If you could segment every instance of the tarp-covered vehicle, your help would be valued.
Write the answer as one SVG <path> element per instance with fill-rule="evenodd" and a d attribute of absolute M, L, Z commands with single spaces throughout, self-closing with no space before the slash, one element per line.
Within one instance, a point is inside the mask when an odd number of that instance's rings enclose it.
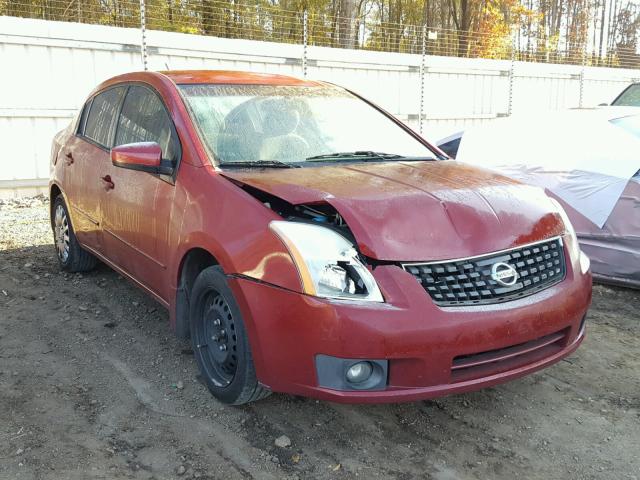
<path fill-rule="evenodd" d="M 457 160 L 491 168 L 518 180 L 544 188 L 563 204 L 576 230 L 582 249 L 591 259 L 594 278 L 604 282 L 640 287 L 640 114 L 635 107 L 607 107 L 595 109 L 579 109 L 541 115 L 500 119 L 490 124 L 459 132 L 439 141 L 438 146 Z"/>

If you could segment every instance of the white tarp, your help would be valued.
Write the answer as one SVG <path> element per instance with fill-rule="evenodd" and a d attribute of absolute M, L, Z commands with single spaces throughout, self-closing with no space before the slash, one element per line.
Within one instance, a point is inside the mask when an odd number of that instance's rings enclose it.
<path fill-rule="evenodd" d="M 601 228 L 609 216 L 628 182 L 640 169 L 640 138 L 629 130 L 614 124 L 609 120 L 640 114 L 637 108 L 608 108 L 586 110 L 584 109 L 499 119 L 490 124 L 465 130 L 455 159 L 460 161 L 497 170 L 506 175 L 528 183 L 547 188 Z"/>

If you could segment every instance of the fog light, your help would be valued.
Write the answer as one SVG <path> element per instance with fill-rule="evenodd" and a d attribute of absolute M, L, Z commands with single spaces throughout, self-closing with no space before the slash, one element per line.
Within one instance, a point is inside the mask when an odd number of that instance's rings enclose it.
<path fill-rule="evenodd" d="M 366 361 L 360 362 L 354 364 L 347 370 L 346 375 L 347 380 L 351 383 L 361 383 L 369 379 L 372 373 L 373 369 L 371 363 Z"/>

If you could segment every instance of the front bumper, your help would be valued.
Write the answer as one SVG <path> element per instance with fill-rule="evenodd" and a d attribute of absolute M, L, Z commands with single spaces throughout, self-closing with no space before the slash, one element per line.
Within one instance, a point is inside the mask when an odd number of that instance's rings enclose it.
<path fill-rule="evenodd" d="M 437 307 L 414 278 L 397 266 L 379 266 L 374 273 L 387 301 L 383 304 L 343 302 L 316 298 L 240 277 L 230 277 L 230 283 L 245 319 L 259 381 L 274 391 L 301 395 L 338 402 L 376 403 L 420 400 L 478 389 L 511 380 L 553 364 L 574 351 L 584 339 L 584 319 L 591 300 L 591 274 L 580 272 L 579 260 L 568 265 L 566 278 L 562 282 L 531 296 L 501 304 L 466 307 Z M 387 389 L 372 391 L 346 391 L 319 387 L 315 362 L 316 354 L 343 358 L 388 360 Z M 528 346 L 543 338 L 555 338 L 554 343 L 530 353 Z M 482 360 L 492 355 L 496 359 L 488 362 Z M 519 347 L 521 354 L 513 354 Z"/>

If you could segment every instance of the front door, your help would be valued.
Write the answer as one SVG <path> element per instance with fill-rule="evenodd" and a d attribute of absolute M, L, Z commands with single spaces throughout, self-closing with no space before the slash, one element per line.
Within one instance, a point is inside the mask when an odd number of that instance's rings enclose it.
<path fill-rule="evenodd" d="M 117 167 L 110 164 L 102 175 L 107 175 L 111 183 L 101 196 L 104 248 L 109 259 L 163 299 L 168 300 L 170 282 L 167 276 L 167 246 L 174 191 L 173 179 L 158 175 Z M 147 86 L 133 85 L 128 88 L 116 128 L 114 146 L 142 142 L 156 142 L 161 146 L 164 160 L 169 160 L 177 164 L 180 153 L 180 147 L 173 123 L 159 95 Z"/>

